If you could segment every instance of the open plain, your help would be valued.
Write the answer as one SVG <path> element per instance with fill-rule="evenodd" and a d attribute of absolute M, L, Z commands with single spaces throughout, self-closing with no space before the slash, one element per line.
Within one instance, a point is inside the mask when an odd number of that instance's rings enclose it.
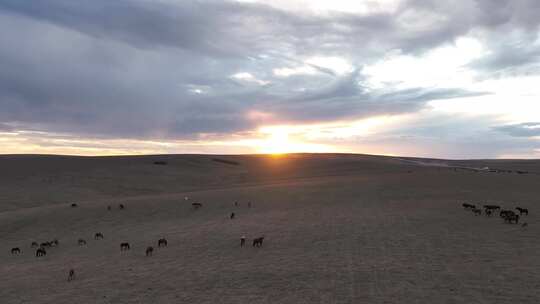
<path fill-rule="evenodd" d="M 341 154 L 292 154 L 275 156 L 261 155 L 225 156 L 203 155 L 174 155 L 115 157 L 87 157 L 12 155 L 0 156 L 0 303 L 381 303 L 540 303 L 540 161 L 501 160 L 452 161 Z M 518 224 L 507 224 L 498 216 L 477 216 L 461 207 L 463 202 L 500 205 L 505 209 L 528 208 L 530 213 L 521 217 Z M 46 257 L 36 257 L 32 242 L 44 242 L 57 239 L 60 244 L 46 249 Z M 264 235 L 262 247 L 252 247 L 251 240 Z M 159 238 L 167 239 L 168 247 L 156 247 Z M 120 251 L 121 242 L 130 242 L 130 250 Z M 153 256 L 144 256 L 147 246 L 154 246 Z M 72 282 L 67 280 L 70 268 L 76 272 Z M 240 236 L 247 236 L 246 246 L 240 247 Z M 10 254 L 13 247 L 21 248 L 21 254 Z M 102 232 L 103 239 L 93 239 L 96 232 Z M 192 208 L 194 201 L 203 204 L 199 209 Z M 86 245 L 78 246 L 78 239 L 85 239 Z"/>

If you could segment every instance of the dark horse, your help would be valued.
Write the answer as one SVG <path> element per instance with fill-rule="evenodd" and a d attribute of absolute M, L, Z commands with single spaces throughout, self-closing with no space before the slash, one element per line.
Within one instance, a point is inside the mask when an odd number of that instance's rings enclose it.
<path fill-rule="evenodd" d="M 167 240 L 164 238 L 162 238 L 158 240 L 158 247 L 166 247 L 168 244 Z"/>
<path fill-rule="evenodd" d="M 38 257 L 45 256 L 46 254 L 46 250 L 43 248 L 38 248 L 36 251 L 36 257 Z"/>
<path fill-rule="evenodd" d="M 461 205 L 465 208 L 463 209 L 471 209 L 475 208 L 475 205 L 473 205 L 468 203 L 464 203 Z"/>
<path fill-rule="evenodd" d="M 130 244 L 127 242 L 122 243 L 120 245 L 121 251 L 128 250 L 130 250 Z"/>
<path fill-rule="evenodd" d="M 523 214 L 528 215 L 528 209 L 526 208 L 516 207 L 515 209 L 519 211 L 521 216 Z"/>
<path fill-rule="evenodd" d="M 514 215 L 515 213 L 511 210 L 501 210 L 499 214 L 502 219 L 503 217 L 503 219 L 510 215 Z"/>
<path fill-rule="evenodd" d="M 31 247 L 34 248 L 39 246 L 37 242 L 35 242 L 35 241 L 31 243 Z"/>
<path fill-rule="evenodd" d="M 482 212 L 481 209 L 474 208 L 473 210 L 472 208 L 473 213 L 476 215 L 481 215 Z"/>
<path fill-rule="evenodd" d="M 119 204 L 119 209 L 121 210 L 125 209 L 125 206 L 123 204 Z"/>
<path fill-rule="evenodd" d="M 20 248 L 19 247 L 15 247 L 11 249 L 11 254 L 20 254 L 21 252 Z"/>
<path fill-rule="evenodd" d="M 70 269 L 68 276 L 68 279 L 66 280 L 70 281 L 73 280 L 75 276 L 75 272 L 74 269 Z"/>
<path fill-rule="evenodd" d="M 102 233 L 100 232 L 96 233 L 95 234 L 94 239 L 98 240 L 99 239 L 103 239 L 104 237 Z"/>
<path fill-rule="evenodd" d="M 515 222 L 515 224 L 518 224 L 519 220 L 519 218 L 520 216 L 516 214 L 510 214 L 505 217 L 505 222 L 506 222 L 510 223 Z"/>
<path fill-rule="evenodd" d="M 195 209 L 197 209 L 203 206 L 202 205 L 201 203 L 192 203 L 192 207 Z"/>
<path fill-rule="evenodd" d="M 255 247 L 261 247 L 263 243 L 264 237 L 261 237 L 253 239 L 253 243 L 252 246 Z"/>
<path fill-rule="evenodd" d="M 85 240 L 83 239 L 78 239 L 78 245 L 81 246 L 82 246 L 87 244 Z"/>
<path fill-rule="evenodd" d="M 152 256 L 153 251 L 153 247 L 152 246 L 148 246 L 146 249 L 146 256 Z"/>
<path fill-rule="evenodd" d="M 73 208 L 77 207 L 78 205 L 76 203 L 72 203 L 71 206 Z"/>

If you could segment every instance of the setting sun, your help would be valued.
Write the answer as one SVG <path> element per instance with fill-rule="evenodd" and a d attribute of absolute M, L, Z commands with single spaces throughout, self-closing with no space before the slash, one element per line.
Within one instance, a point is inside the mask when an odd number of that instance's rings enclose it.
<path fill-rule="evenodd" d="M 307 152 L 316 153 L 329 152 L 333 151 L 332 147 L 326 145 L 309 143 L 304 142 L 299 138 L 295 138 L 296 132 L 294 128 L 290 128 L 286 126 L 275 126 L 271 127 L 267 127 L 260 129 L 260 133 L 266 136 L 266 139 L 262 139 L 256 143 L 258 152 L 269 154 L 281 154 L 292 153 Z"/>

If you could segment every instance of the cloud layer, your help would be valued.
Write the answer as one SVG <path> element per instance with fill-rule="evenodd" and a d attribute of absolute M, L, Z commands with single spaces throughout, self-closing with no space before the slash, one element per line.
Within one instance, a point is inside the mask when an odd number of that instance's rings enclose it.
<path fill-rule="evenodd" d="M 254 2 L 220 1 L 195 1 L 97 0 L 86 2 L 63 0 L 46 0 L 33 3 L 15 0 L 4 0 L 0 4 L 0 129 L 29 130 L 89 138 L 162 140 L 197 140 L 209 135 L 222 136 L 252 132 L 261 126 L 280 124 L 309 124 L 324 122 L 357 120 L 376 116 L 418 113 L 428 107 L 431 101 L 455 99 L 494 94 L 484 87 L 457 87 L 451 83 L 440 82 L 435 85 L 401 86 L 397 83 L 385 83 L 375 88 L 365 68 L 396 55 L 420 58 L 434 49 L 455 45 L 456 39 L 467 35 L 482 43 L 485 55 L 470 62 L 465 66 L 478 80 L 538 74 L 540 51 L 538 28 L 540 20 L 535 13 L 540 7 L 539 1 L 458 1 L 450 5 L 439 1 L 418 0 L 400 1 L 392 9 L 349 13 L 331 10 L 324 13 L 289 9 L 285 6 Z M 514 136 L 507 126 L 498 129 Z"/>

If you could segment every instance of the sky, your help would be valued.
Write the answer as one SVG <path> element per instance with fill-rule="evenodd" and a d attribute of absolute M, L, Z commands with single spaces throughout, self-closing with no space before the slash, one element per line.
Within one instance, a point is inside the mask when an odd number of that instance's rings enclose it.
<path fill-rule="evenodd" d="M 186 153 L 236 154 L 251 153 L 336 152 L 447 158 L 540 158 L 540 0 L 369 0 L 365 1 L 251 0 L 233 1 L 139 0 L 46 0 L 36 1 L 2 0 L 0 4 L 0 154 L 23 153 L 91 155 Z"/>

